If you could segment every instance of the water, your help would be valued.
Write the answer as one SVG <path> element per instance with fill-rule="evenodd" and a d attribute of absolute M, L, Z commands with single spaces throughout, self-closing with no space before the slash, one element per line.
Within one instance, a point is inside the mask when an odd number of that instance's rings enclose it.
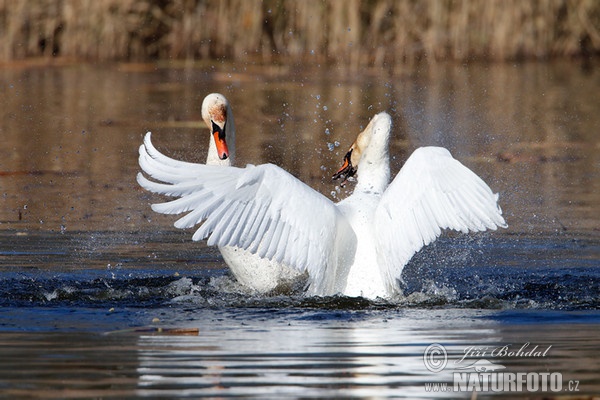
<path fill-rule="evenodd" d="M 598 71 L 567 63 L 488 66 L 444 66 L 399 77 L 368 71 L 359 76 L 345 76 L 343 71 L 242 68 L 224 65 L 214 68 L 168 68 L 132 65 L 100 67 L 75 65 L 39 68 L 6 67 L 0 71 L 0 104 L 0 398 L 254 397 L 259 398 L 322 398 L 326 397 L 393 398 L 471 397 L 473 389 L 432 393 L 430 383 L 450 383 L 464 365 L 481 359 L 502 366 L 504 372 L 560 373 L 561 391 L 477 392 L 477 398 L 600 394 L 600 312 L 600 152 L 597 92 L 600 81 Z M 168 154 L 191 161 L 203 161 L 207 139 L 198 109 L 205 93 L 223 91 L 233 104 L 238 132 L 238 164 L 275 162 L 335 200 L 345 197 L 347 192 L 329 180 L 359 129 L 378 111 L 387 110 L 393 115 L 395 130 L 391 149 L 394 174 L 413 149 L 421 145 L 442 145 L 482 176 L 499 195 L 509 229 L 472 236 L 448 234 L 418 254 L 405 269 L 402 286 L 405 296 L 390 302 L 343 298 L 307 298 L 297 289 L 262 297 L 248 293 L 231 279 L 216 250 L 190 241 L 191 232 L 174 230 L 172 217 L 152 214 L 147 204 L 157 199 L 136 186 L 137 150 L 144 132 L 152 129 L 156 145 Z M 448 366 L 438 374 L 428 370 L 422 357 L 428 346 L 437 343 L 446 348 Z M 536 347 L 547 353 L 538 357 L 515 354 Z"/>

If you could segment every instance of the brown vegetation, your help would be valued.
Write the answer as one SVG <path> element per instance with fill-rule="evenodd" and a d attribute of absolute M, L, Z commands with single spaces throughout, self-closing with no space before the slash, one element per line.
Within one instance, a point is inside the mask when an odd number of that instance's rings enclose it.
<path fill-rule="evenodd" d="M 509 60 L 563 56 L 587 56 L 600 54 L 600 0 L 303 0 L 8 0 L 0 0 L 0 62 L 33 57 L 65 56 L 78 59 L 142 61 L 156 59 L 206 59 L 225 58 L 263 63 L 275 61 L 288 64 L 299 62 L 330 62 L 353 66 L 410 64 L 418 60 Z"/>

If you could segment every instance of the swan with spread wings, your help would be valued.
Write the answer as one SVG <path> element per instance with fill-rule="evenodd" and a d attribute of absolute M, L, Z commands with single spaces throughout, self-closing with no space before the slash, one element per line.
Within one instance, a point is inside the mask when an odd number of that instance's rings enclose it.
<path fill-rule="evenodd" d="M 233 247 L 308 274 L 308 293 L 314 295 L 340 294 L 370 298 L 389 298 L 399 293 L 398 281 L 404 267 L 416 252 L 436 239 L 444 229 L 468 232 L 507 227 L 497 202 L 498 198 L 483 180 L 440 147 L 422 147 L 414 151 L 391 184 L 388 144 L 391 132 L 391 116 L 383 112 L 376 115 L 359 135 L 344 158 L 344 164 L 333 178 L 356 176 L 357 182 L 352 195 L 338 203 L 334 203 L 287 172 L 272 164 L 248 165 L 244 168 L 185 163 L 166 157 L 152 145 L 151 134 L 147 133 L 139 152 L 139 165 L 152 180 L 139 173 L 137 178 L 140 185 L 149 191 L 179 198 L 168 202 L 152 205 L 154 211 L 167 214 L 189 212 L 174 224 L 179 228 L 190 228 L 202 223 L 193 236 L 193 241 L 208 238 L 208 244 Z"/>

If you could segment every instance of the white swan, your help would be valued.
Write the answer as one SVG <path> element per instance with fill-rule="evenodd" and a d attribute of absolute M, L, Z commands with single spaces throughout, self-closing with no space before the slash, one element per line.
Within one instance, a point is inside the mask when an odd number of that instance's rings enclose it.
<path fill-rule="evenodd" d="M 153 210 L 164 213 L 191 211 L 175 223 L 178 228 L 189 228 L 205 220 L 192 237 L 195 241 L 208 238 L 208 245 L 233 246 L 309 273 L 309 293 L 316 295 L 341 294 L 371 298 L 393 296 L 399 292 L 398 282 L 403 268 L 413 255 L 440 235 L 442 229 L 452 229 L 464 232 L 491 229 L 506 225 L 497 202 L 497 197 L 480 178 L 452 157 L 446 149 L 435 147 L 420 148 L 413 153 L 390 185 L 388 141 L 391 130 L 391 117 L 384 112 L 373 118 L 346 154 L 344 167 L 334 176 L 346 178 L 358 172 L 358 182 L 351 196 L 336 204 L 280 168 L 270 164 L 240 168 L 190 164 L 183 167 L 154 149 L 149 132 L 140 148 L 139 166 L 149 175 L 162 183 L 151 181 L 139 173 L 137 178 L 140 185 L 148 190 L 181 198 L 166 203 L 153 205 Z"/>
<path fill-rule="evenodd" d="M 301 272 L 296 269 L 291 268 L 276 261 L 261 257 L 238 247 L 226 246 L 219 246 L 220 251 L 226 263 L 237 280 L 243 285 L 259 293 L 267 293 L 281 286 L 286 287 L 293 285 L 296 280 L 302 279 Z M 225 96 L 219 93 L 211 93 L 204 98 L 201 109 L 202 118 L 211 133 L 210 137 L 206 165 L 221 166 L 231 166 L 235 158 L 235 138 L 236 134 L 233 113 L 229 103 Z M 162 158 L 166 165 L 184 170 L 188 168 L 193 168 L 198 164 L 192 164 L 170 159 Z M 180 213 L 188 210 L 172 207 L 167 211 L 157 206 L 152 206 L 155 211 L 166 213 Z"/>
<path fill-rule="evenodd" d="M 235 157 L 235 124 L 232 111 L 229 103 L 224 95 L 217 93 L 211 93 L 204 98 L 201 108 L 201 115 L 203 120 L 211 133 L 209 141 L 209 146 L 206 165 L 214 165 L 231 166 Z"/>

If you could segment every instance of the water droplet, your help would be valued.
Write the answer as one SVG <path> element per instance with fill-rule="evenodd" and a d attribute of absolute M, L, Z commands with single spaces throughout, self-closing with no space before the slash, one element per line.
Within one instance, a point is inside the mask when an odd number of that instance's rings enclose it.
<path fill-rule="evenodd" d="M 317 100 L 319 100 L 321 96 L 319 95 L 317 95 L 315 96 Z"/>
<path fill-rule="evenodd" d="M 329 128 L 326 128 L 325 130 L 325 134 L 328 135 L 330 135 L 330 131 Z"/>
<path fill-rule="evenodd" d="M 326 111 L 328 110 L 328 107 L 327 106 L 323 106 L 323 110 Z"/>
<path fill-rule="evenodd" d="M 329 151 L 333 151 L 335 148 L 334 144 L 333 143 L 329 143 L 328 141 L 327 146 Z"/>
<path fill-rule="evenodd" d="M 335 147 L 339 147 L 340 145 L 339 141 L 335 141 L 334 144 Z"/>

